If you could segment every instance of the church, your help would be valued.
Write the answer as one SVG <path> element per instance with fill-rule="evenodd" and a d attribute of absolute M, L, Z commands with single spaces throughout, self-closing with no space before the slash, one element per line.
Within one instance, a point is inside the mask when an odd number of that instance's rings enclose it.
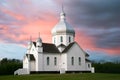
<path fill-rule="evenodd" d="M 42 42 L 42 38 L 39 36 L 37 40 L 35 41 L 30 40 L 30 42 L 28 44 L 27 50 L 25 56 L 24 54 L 23 63 L 23 68 L 21 69 L 16 70 L 14 73 L 15 74 L 21 75 L 22 74 L 39 73 L 61 73 L 59 74 L 66 73 L 73 73 L 86 72 L 90 72 L 94 73 L 94 69 L 91 65 L 90 59 L 89 61 L 88 59 L 89 55 L 84 51 L 74 39 L 75 39 L 75 31 L 72 26 L 68 23 L 66 19 L 66 15 L 64 11 L 62 9 L 62 12 L 60 14 L 60 19 L 58 23 L 54 26 L 51 32 L 52 36 L 52 43 L 44 43 Z"/>

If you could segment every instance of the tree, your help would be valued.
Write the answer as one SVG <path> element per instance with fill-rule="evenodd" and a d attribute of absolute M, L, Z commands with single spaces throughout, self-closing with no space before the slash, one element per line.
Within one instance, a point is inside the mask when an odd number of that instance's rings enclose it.
<path fill-rule="evenodd" d="M 95 68 L 96 73 L 120 73 L 120 63 L 116 62 L 103 62 L 105 63 L 101 62 L 96 63 L 98 62 L 94 62 L 93 65 Z"/>
<path fill-rule="evenodd" d="M 1 60 L 0 63 L 0 75 L 6 75 L 13 74 L 15 70 L 19 69 L 17 68 L 22 68 L 22 61 L 21 61 L 17 59 L 9 59 L 5 58 Z"/>

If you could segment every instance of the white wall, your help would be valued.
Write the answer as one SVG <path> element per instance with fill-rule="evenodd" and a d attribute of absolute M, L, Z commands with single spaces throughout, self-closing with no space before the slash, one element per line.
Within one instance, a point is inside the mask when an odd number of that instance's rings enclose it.
<path fill-rule="evenodd" d="M 43 63 L 44 67 L 43 65 L 44 69 L 42 70 L 47 71 L 59 71 L 60 66 L 59 68 L 60 64 L 60 54 L 52 53 L 54 54 L 50 53 L 46 54 L 48 53 L 44 53 L 44 58 L 43 59 L 44 63 L 43 61 L 44 65 Z M 57 65 L 54 65 L 54 57 L 58 58 L 57 59 Z M 50 64 L 48 66 L 47 63 L 47 58 L 48 56 L 50 60 Z"/>
<path fill-rule="evenodd" d="M 23 68 L 27 68 L 28 70 L 28 60 L 26 55 L 23 60 Z"/>
<path fill-rule="evenodd" d="M 91 68 L 91 62 L 86 62 L 86 70 L 91 71 L 92 66 Z M 89 66 L 88 67 L 88 65 L 89 65 Z"/>
<path fill-rule="evenodd" d="M 43 52 L 42 54 L 41 50 L 39 54 L 38 51 L 36 47 L 34 46 L 32 46 L 31 51 L 32 52 L 29 54 L 33 54 L 35 58 L 35 71 L 43 71 Z M 42 48 L 41 49 L 42 51 Z M 34 68 L 34 65 L 33 66 Z"/>
<path fill-rule="evenodd" d="M 62 53 L 61 56 L 61 60 L 60 67 L 63 69 L 67 70 L 67 54 L 66 53 Z"/>
<path fill-rule="evenodd" d="M 43 65 L 44 63 L 43 58 L 44 60 L 43 56 L 44 58 L 43 53 L 37 53 L 38 55 L 36 59 L 36 63 L 37 67 L 36 66 L 36 71 L 43 71 L 44 67 Z"/>
<path fill-rule="evenodd" d="M 71 48 L 69 52 L 68 50 L 67 57 L 67 70 L 70 71 L 84 71 L 86 66 L 85 63 L 85 55 L 82 50 L 79 46 L 80 45 L 74 44 L 72 48 Z M 74 57 L 74 65 L 71 65 L 71 57 Z M 81 65 L 79 65 L 79 59 L 78 61 L 79 56 L 81 59 Z"/>
<path fill-rule="evenodd" d="M 35 61 L 30 61 L 30 71 L 35 71 L 36 69 Z"/>

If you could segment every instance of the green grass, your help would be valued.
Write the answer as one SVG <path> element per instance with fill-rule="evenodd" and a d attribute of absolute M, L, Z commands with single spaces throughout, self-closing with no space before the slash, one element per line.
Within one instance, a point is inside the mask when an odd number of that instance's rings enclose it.
<path fill-rule="evenodd" d="M 93 73 L 82 73 L 80 74 L 39 74 L 25 75 L 20 75 L 22 76 L 14 75 L 16 76 L 12 75 L 4 76 L 0 76 L 0 80 L 120 80 L 120 74 L 109 74 L 97 73 L 91 74 Z"/>

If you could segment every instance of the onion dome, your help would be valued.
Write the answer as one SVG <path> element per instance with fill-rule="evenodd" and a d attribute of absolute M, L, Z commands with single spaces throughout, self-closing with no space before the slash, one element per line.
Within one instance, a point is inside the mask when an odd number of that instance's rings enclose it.
<path fill-rule="evenodd" d="M 52 35 L 54 35 L 64 33 L 66 34 L 67 33 L 75 35 L 75 32 L 72 26 L 67 23 L 66 19 L 66 15 L 63 10 L 62 8 L 62 12 L 60 14 L 60 20 L 55 26 L 52 30 Z"/>

